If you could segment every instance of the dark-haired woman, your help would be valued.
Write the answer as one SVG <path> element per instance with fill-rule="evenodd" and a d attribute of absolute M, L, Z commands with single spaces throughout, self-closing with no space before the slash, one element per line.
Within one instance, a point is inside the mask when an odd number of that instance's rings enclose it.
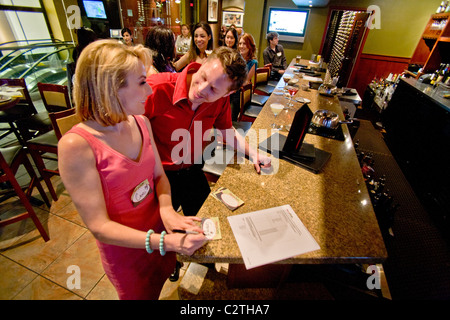
<path fill-rule="evenodd" d="M 237 31 L 235 28 L 230 28 L 226 30 L 224 41 L 224 45 L 233 49 L 238 50 L 238 45 L 239 39 Z"/>
<path fill-rule="evenodd" d="M 180 70 L 193 61 L 201 64 L 206 61 L 207 55 L 207 51 L 211 51 L 213 48 L 213 39 L 212 32 L 211 28 L 208 23 L 204 22 L 199 22 L 194 26 L 193 30 L 193 35 L 191 45 L 189 51 L 173 64 L 178 72 Z"/>
<path fill-rule="evenodd" d="M 172 62 L 175 56 L 175 41 L 173 32 L 168 28 L 161 26 L 156 26 L 149 31 L 146 37 L 145 44 L 146 47 L 152 50 L 153 59 L 153 63 L 149 69 L 147 75 L 154 74 L 162 72 L 176 72 Z"/>
<path fill-rule="evenodd" d="M 132 33 L 130 29 L 128 28 L 124 28 L 121 30 L 121 34 L 123 39 L 123 43 L 128 46 L 134 46 L 134 42 L 132 37 L 131 35 Z"/>

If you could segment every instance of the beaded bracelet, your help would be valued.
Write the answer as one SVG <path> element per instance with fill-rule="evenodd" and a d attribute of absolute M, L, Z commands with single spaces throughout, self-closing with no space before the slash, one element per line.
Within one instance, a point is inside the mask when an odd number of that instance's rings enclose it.
<path fill-rule="evenodd" d="M 146 237 L 145 243 L 146 251 L 150 254 L 154 251 L 151 249 L 150 242 L 150 238 L 151 234 L 155 233 L 154 232 L 151 228 L 150 230 L 148 230 Z"/>
<path fill-rule="evenodd" d="M 165 233 L 167 232 L 163 231 L 162 230 L 159 244 L 159 248 L 161 256 L 164 256 L 166 253 L 164 249 L 164 236 L 167 234 Z"/>

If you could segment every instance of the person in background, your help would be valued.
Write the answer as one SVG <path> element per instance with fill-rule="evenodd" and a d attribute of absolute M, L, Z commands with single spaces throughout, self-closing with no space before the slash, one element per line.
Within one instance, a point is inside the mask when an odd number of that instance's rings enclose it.
<path fill-rule="evenodd" d="M 132 46 L 134 45 L 134 41 L 132 37 L 132 33 L 130 29 L 128 28 L 124 28 L 121 30 L 121 34 L 123 39 L 123 43 L 128 46 Z"/>
<path fill-rule="evenodd" d="M 191 35 L 189 27 L 187 24 L 182 24 L 181 27 L 181 34 L 177 36 L 176 43 L 175 42 L 176 49 L 178 53 L 186 53 L 189 49 L 191 42 Z"/>
<path fill-rule="evenodd" d="M 157 299 L 166 280 L 175 266 L 175 252 L 190 255 L 205 243 L 205 237 L 197 225 L 199 218 L 181 216 L 173 210 L 169 183 L 163 169 L 148 119 L 142 115 L 145 110 L 145 101 L 152 91 L 146 81 L 146 69 L 151 63 L 150 51 L 141 45 L 128 47 L 114 40 L 98 40 L 86 47 L 79 58 L 75 76 L 74 99 L 76 114 L 81 121 L 60 139 L 58 146 L 58 163 L 62 180 L 84 222 L 96 239 L 105 272 L 116 289 L 120 299 Z M 188 234 L 172 233 L 174 229 L 195 230 L 198 234 Z"/>
<path fill-rule="evenodd" d="M 226 30 L 225 34 L 224 45 L 238 51 L 238 45 L 239 39 L 237 31 L 234 27 L 231 27 Z M 240 89 L 238 89 L 230 95 L 230 105 L 231 111 L 232 121 L 237 121 L 240 110 Z"/>
<path fill-rule="evenodd" d="M 191 45 L 188 53 L 182 56 L 179 60 L 174 63 L 176 70 L 179 71 L 192 62 L 202 63 L 206 61 L 207 55 L 206 51 L 209 51 L 213 49 L 213 39 L 212 32 L 211 28 L 209 24 L 205 22 L 199 22 L 194 26 L 193 31 L 193 35 Z"/>
<path fill-rule="evenodd" d="M 233 49 L 236 50 L 238 49 L 238 45 L 239 39 L 238 34 L 235 28 L 228 28 L 225 34 L 224 43 L 224 45 Z"/>
<path fill-rule="evenodd" d="M 219 46 L 225 46 L 225 36 L 227 29 L 228 28 L 224 25 L 223 24 L 220 30 L 219 39 Z"/>
<path fill-rule="evenodd" d="M 98 38 L 96 34 L 92 29 L 84 27 L 79 28 L 81 29 L 76 29 L 77 41 L 77 45 L 73 51 L 73 59 L 76 64 L 78 58 L 85 47 L 92 42 L 96 41 Z"/>
<path fill-rule="evenodd" d="M 152 51 L 153 59 L 153 63 L 148 71 L 148 75 L 157 73 L 162 72 L 176 72 L 175 68 L 173 65 L 173 61 L 176 55 L 175 50 L 175 44 L 174 35 L 171 29 L 161 26 L 155 26 L 147 33 L 145 42 L 145 46 Z"/>
<path fill-rule="evenodd" d="M 238 38 L 242 37 L 244 34 L 245 33 L 243 28 L 241 27 L 236 27 L 236 30 L 238 34 Z"/>
<path fill-rule="evenodd" d="M 271 63 L 272 64 L 271 79 L 274 80 L 279 80 L 284 73 L 287 68 L 287 64 L 285 55 L 284 50 L 282 46 L 278 44 L 279 40 L 279 35 L 275 32 L 271 32 L 267 34 L 268 47 L 265 48 L 263 52 L 264 65 Z"/>
<path fill-rule="evenodd" d="M 249 33 L 245 33 L 239 40 L 239 50 L 242 56 L 245 60 L 247 65 L 247 69 L 248 75 L 246 80 L 244 84 L 250 83 L 254 77 L 258 67 L 258 63 L 256 59 L 256 46 L 253 37 Z"/>

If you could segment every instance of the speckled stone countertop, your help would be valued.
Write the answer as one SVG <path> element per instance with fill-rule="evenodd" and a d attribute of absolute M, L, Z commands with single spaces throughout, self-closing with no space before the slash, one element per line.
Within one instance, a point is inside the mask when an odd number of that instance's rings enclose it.
<path fill-rule="evenodd" d="M 283 264 L 373 263 L 382 263 L 387 257 L 387 253 L 347 126 L 343 125 L 345 141 L 341 141 L 310 134 L 306 134 L 305 141 L 318 148 L 331 153 L 331 157 L 321 172 L 317 174 L 283 160 L 272 159 L 272 168 L 276 173 L 258 175 L 253 166 L 248 160 L 231 163 L 215 185 L 213 191 L 225 186 L 244 201 L 244 205 L 232 212 L 210 195 L 197 217 L 219 217 L 222 239 L 209 242 L 190 256 L 178 255 L 179 260 L 203 263 L 217 262 L 239 264 L 243 263 L 240 251 L 227 219 L 231 215 L 235 215 L 289 204 L 320 246 L 319 250 L 277 262 Z M 278 102 L 286 105 L 289 100 L 281 95 L 272 94 L 251 128 L 256 131 L 246 136 L 249 143 L 255 146 L 272 133 L 266 133 L 275 118 L 269 107 L 271 103 Z M 319 109 L 327 109 L 338 113 L 342 120 L 344 117 L 337 97 L 320 96 L 317 90 L 310 89 L 307 91 L 299 90 L 295 97 L 303 97 L 311 100 L 309 106 L 312 112 Z M 294 110 L 284 111 L 278 116 L 277 124 L 290 123 L 295 112 L 302 104 L 295 102 Z M 299 84 L 308 82 L 303 79 L 299 79 Z M 292 72 L 292 62 L 287 72 Z"/>

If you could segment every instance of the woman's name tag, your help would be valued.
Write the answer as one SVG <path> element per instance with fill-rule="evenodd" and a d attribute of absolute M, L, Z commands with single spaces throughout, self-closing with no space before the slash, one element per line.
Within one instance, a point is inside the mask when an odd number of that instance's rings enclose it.
<path fill-rule="evenodd" d="M 152 189 L 149 184 L 148 179 L 146 179 L 138 185 L 135 188 L 132 194 L 131 199 L 132 202 L 134 207 L 138 206 L 152 191 Z"/>

